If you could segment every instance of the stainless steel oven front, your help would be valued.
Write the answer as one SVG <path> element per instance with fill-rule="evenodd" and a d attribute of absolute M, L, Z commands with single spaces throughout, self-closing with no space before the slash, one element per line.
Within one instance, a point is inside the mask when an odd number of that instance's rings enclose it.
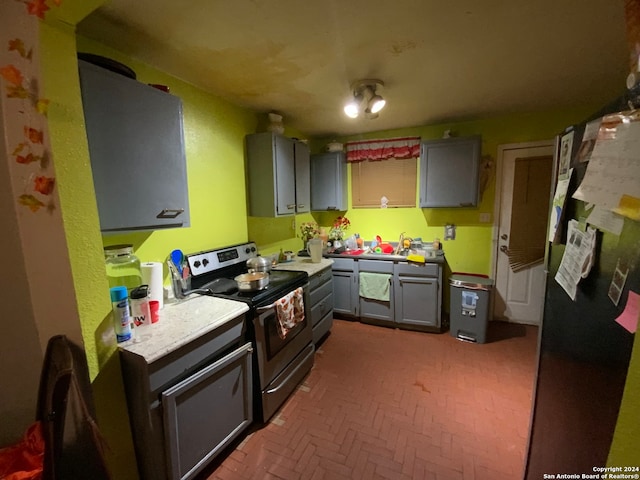
<path fill-rule="evenodd" d="M 287 333 L 283 340 L 278 334 L 277 327 L 278 320 L 275 307 L 276 302 L 263 306 L 255 306 L 253 324 L 255 337 L 256 357 L 262 408 L 258 415 L 264 423 L 272 416 L 298 385 L 310 370 L 313 364 L 314 349 L 312 341 L 312 327 L 310 313 L 309 287 L 306 283 L 303 288 L 303 297 L 305 308 L 305 318 Z"/>

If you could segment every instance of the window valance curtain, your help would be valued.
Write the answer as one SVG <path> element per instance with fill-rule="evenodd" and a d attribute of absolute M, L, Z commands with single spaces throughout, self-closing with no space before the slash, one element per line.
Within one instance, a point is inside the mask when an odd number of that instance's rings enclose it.
<path fill-rule="evenodd" d="M 358 162 L 368 160 L 373 161 L 390 159 L 391 158 L 401 159 L 418 158 L 420 153 L 420 137 L 405 137 L 401 138 L 397 138 L 378 140 L 369 140 L 354 142 L 348 142 L 346 145 L 346 156 L 347 162 Z"/>

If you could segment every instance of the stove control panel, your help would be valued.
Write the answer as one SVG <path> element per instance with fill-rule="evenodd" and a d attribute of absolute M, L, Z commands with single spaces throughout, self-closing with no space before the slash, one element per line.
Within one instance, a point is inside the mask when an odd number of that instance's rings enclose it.
<path fill-rule="evenodd" d="M 252 242 L 244 244 L 187 255 L 187 259 L 192 275 L 196 276 L 212 272 L 227 267 L 235 265 L 240 263 L 244 264 L 249 259 L 258 256 L 257 246 Z"/>

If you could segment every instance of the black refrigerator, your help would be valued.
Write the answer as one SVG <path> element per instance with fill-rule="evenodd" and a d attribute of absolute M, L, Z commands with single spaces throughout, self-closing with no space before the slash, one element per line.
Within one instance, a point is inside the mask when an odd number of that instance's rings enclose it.
<path fill-rule="evenodd" d="M 538 371 L 534 391 L 529 442 L 525 468 L 525 480 L 548 478 L 543 475 L 572 474 L 593 474 L 593 467 L 606 465 L 624 389 L 634 337 L 633 333 L 615 321 L 625 311 L 630 291 L 640 293 L 640 222 L 625 218 L 620 236 L 602 229 L 596 230 L 591 270 L 578 282 L 574 300 L 557 281 L 556 276 L 568 243 L 567 228 L 572 219 L 584 222 L 589 213 L 589 204 L 571 197 L 584 179 L 589 163 L 578 160 L 588 124 L 610 113 L 623 111 L 636 104 L 637 92 L 629 92 L 581 123 L 570 127 L 559 136 L 556 169 L 561 159 L 561 137 L 573 131 L 570 162 L 573 169 L 563 210 L 558 223 L 561 232 L 553 242 L 548 242 L 545 257 L 547 274 L 544 313 L 539 335 Z M 611 296 L 615 272 L 626 268 L 627 276 L 620 290 L 617 306 Z"/>

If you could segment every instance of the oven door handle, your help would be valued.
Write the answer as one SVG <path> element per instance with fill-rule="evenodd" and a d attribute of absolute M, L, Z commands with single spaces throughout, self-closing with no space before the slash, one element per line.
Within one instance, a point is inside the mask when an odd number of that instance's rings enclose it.
<path fill-rule="evenodd" d="M 257 313 L 260 314 L 264 313 L 270 310 L 275 308 L 277 302 L 275 302 L 267 306 L 259 307 L 256 310 Z"/>

